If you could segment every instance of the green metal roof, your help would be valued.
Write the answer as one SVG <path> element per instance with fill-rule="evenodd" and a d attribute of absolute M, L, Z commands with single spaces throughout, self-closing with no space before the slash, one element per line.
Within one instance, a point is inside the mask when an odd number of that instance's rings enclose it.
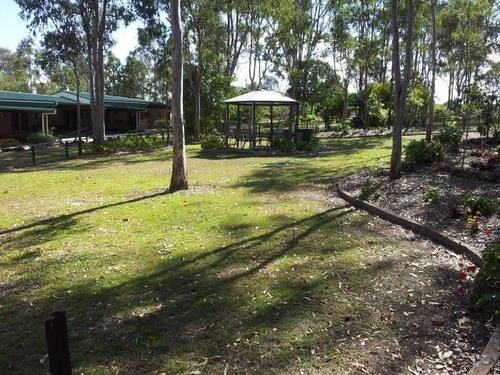
<path fill-rule="evenodd" d="M 25 111 L 48 112 L 55 112 L 57 103 L 51 95 L 42 95 L 23 93 L 4 91 L 0 91 L 0 110 L 14 110 Z"/>
<path fill-rule="evenodd" d="M 104 95 L 104 103 L 107 108 L 114 109 L 119 109 L 132 110 L 143 111 L 147 109 L 148 105 L 148 101 L 138 98 L 131 98 L 118 96 Z M 73 91 L 69 91 L 65 90 L 53 94 L 52 96 L 61 97 L 67 100 L 71 100 L 73 104 L 77 102 L 76 95 L 77 93 Z M 90 94 L 86 92 L 80 92 L 80 103 L 84 105 L 90 105 Z"/>
<path fill-rule="evenodd" d="M 26 111 L 49 112 L 55 112 L 57 105 L 76 105 L 77 101 L 77 97 L 76 92 L 63 90 L 50 95 L 41 95 L 35 94 L 4 91 L 0 91 L 0 110 L 15 110 Z M 106 108 L 111 109 L 119 109 L 133 111 L 146 111 L 148 107 L 158 106 L 158 103 L 149 102 L 146 100 L 138 98 L 130 98 L 118 96 L 105 95 L 104 100 Z M 90 106 L 90 94 L 85 92 L 80 92 L 80 104 L 83 106 Z"/>

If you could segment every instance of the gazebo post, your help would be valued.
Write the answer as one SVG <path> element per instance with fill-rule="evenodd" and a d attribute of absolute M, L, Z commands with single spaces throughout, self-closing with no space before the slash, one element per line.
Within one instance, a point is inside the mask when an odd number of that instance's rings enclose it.
<path fill-rule="evenodd" d="M 293 106 L 294 105 L 290 104 L 289 109 L 289 133 L 288 137 L 291 141 L 293 138 L 293 126 L 294 122 L 292 114 L 293 112 Z"/>
<path fill-rule="evenodd" d="M 273 106 L 271 103 L 270 108 L 270 138 L 271 144 L 274 138 L 273 120 Z"/>
<path fill-rule="evenodd" d="M 298 102 L 296 105 L 296 113 L 295 124 L 295 128 L 294 132 L 296 132 L 299 126 L 299 121 L 300 105 Z"/>
<path fill-rule="evenodd" d="M 252 102 L 252 138 L 253 147 L 255 150 L 256 146 L 256 103 L 254 102 Z"/>
<path fill-rule="evenodd" d="M 228 148 L 229 146 L 229 103 L 226 103 L 226 112 L 225 131 L 225 141 L 224 139 L 225 147 Z"/>
<path fill-rule="evenodd" d="M 236 140 L 237 148 L 239 148 L 239 142 L 241 130 L 240 110 L 240 104 L 237 104 L 237 125 L 236 136 Z"/>

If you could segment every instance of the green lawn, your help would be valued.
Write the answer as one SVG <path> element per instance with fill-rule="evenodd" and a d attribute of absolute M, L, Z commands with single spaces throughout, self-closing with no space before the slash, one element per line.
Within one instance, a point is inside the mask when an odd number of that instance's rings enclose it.
<path fill-rule="evenodd" d="M 364 168 L 388 164 L 391 142 L 386 138 L 327 140 L 328 151 L 316 155 L 261 157 L 233 154 L 202 153 L 197 146 L 189 146 L 189 191 L 170 194 L 163 193 L 169 181 L 171 150 L 140 154 L 90 158 L 59 162 L 28 169 L 0 172 L 0 373 L 39 374 L 47 370 L 43 323 L 49 313 L 59 309 L 67 311 L 74 374 L 205 373 L 298 373 L 299 369 L 309 373 L 325 368 L 334 373 L 351 360 L 363 361 L 363 356 L 351 350 L 349 338 L 373 323 L 363 300 L 352 296 L 367 289 L 370 281 L 385 270 L 379 265 L 369 269 L 364 262 L 367 249 L 372 257 L 398 245 L 365 228 L 371 217 L 344 207 L 334 207 L 329 201 L 326 192 L 338 178 Z M 346 334 L 346 318 L 360 322 Z"/>

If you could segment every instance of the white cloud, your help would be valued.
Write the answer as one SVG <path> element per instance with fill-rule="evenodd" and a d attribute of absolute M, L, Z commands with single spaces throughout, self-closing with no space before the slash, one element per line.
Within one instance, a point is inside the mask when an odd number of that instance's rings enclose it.
<path fill-rule="evenodd" d="M 141 23 L 136 21 L 127 26 L 122 26 L 113 34 L 113 38 L 116 42 L 112 49 L 113 54 L 117 56 L 123 63 L 131 51 L 135 49 L 138 45 L 138 34 L 137 30 Z"/>

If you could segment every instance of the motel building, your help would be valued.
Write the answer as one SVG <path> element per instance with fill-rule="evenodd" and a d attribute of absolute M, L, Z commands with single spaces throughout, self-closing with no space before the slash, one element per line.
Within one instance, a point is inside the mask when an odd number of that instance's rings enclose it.
<path fill-rule="evenodd" d="M 29 134 L 38 132 L 49 133 L 59 137 L 73 137 L 77 135 L 77 96 L 75 91 L 60 91 L 50 95 L 42 95 L 4 91 L 0 91 L 0 138 L 15 138 L 24 141 Z M 170 114 L 170 107 L 162 103 L 151 102 L 144 99 L 105 95 L 104 101 L 105 107 L 105 135 L 144 131 L 154 128 L 157 121 L 168 119 Z M 90 93 L 80 92 L 81 118 L 81 135 L 91 134 L 92 128 L 90 106 Z"/>

